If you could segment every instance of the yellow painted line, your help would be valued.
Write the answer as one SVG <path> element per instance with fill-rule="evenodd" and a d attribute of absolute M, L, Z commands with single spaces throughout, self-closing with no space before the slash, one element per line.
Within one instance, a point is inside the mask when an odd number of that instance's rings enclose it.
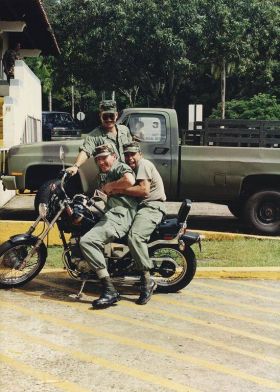
<path fill-rule="evenodd" d="M 210 324 L 206 321 L 201 320 L 190 316 L 174 314 L 174 313 L 161 310 L 157 308 L 153 308 L 153 313 L 157 313 L 168 317 L 172 317 L 177 319 L 186 321 L 205 326 L 209 329 L 210 328 L 218 329 L 219 330 L 236 335 L 241 336 L 273 345 L 280 346 L 280 341 L 245 331 L 221 325 L 222 324 L 212 323 Z M 70 288 L 67 286 L 51 282 L 47 282 L 41 279 L 35 279 L 38 283 L 55 288 L 73 293 L 75 290 Z M 122 301 L 120 306 L 130 306 L 123 301 Z M 156 295 L 152 298 L 156 300 Z M 149 306 L 150 310 L 151 308 L 150 304 Z"/>
<path fill-rule="evenodd" d="M 253 271 L 248 270 L 243 271 L 237 269 L 236 271 L 232 270 L 217 270 L 205 267 L 205 269 L 203 270 L 198 269 L 196 273 L 195 278 L 218 279 L 225 279 L 229 278 L 242 279 L 257 279 L 276 280 L 280 280 L 280 271 L 263 271 L 259 270 Z"/>
<path fill-rule="evenodd" d="M 162 298 L 158 296 L 154 296 L 152 300 L 157 301 L 162 303 L 166 303 L 189 309 L 198 310 L 198 311 L 225 317 L 241 321 L 244 321 L 253 324 L 259 325 L 276 329 L 280 329 L 280 324 L 273 323 L 268 321 L 259 320 L 252 318 L 243 316 L 233 313 L 232 313 L 216 310 L 212 308 L 207 307 L 207 308 L 200 306 L 194 305 L 177 300 L 175 300 L 167 298 Z"/>
<path fill-rule="evenodd" d="M 265 285 L 257 284 L 249 282 L 239 281 L 231 280 L 227 280 L 227 284 L 238 285 L 249 287 L 256 288 L 259 290 L 264 290 L 269 291 L 275 293 L 280 293 L 280 286 L 279 288 L 273 287 L 269 287 Z"/>
<path fill-rule="evenodd" d="M 145 328 L 158 331 L 158 332 L 179 337 L 181 337 L 202 343 L 227 351 L 247 356 L 256 359 L 271 363 L 273 364 L 280 365 L 280 359 L 262 354 L 262 353 L 253 352 L 225 344 L 219 341 L 214 340 L 213 338 L 209 339 L 197 335 L 194 335 L 189 332 L 184 332 L 173 329 L 175 328 L 170 329 L 145 321 L 132 319 L 132 318 L 110 313 L 100 312 L 101 313 L 96 312 L 95 315 L 131 324 L 131 325 Z M 81 312 L 88 313 L 88 308 L 85 309 L 82 302 L 76 303 L 68 302 L 67 306 L 75 309 Z M 44 297 L 39 300 L 50 300 L 58 305 L 62 305 L 61 301 L 57 300 L 50 296 L 44 295 Z M 29 295 L 37 297 L 41 295 L 33 292 L 22 291 L 18 290 L 22 293 Z M 145 313 L 155 314 L 155 310 L 150 308 L 145 308 Z M 129 305 L 126 307 L 133 308 L 133 305 Z"/>
<path fill-rule="evenodd" d="M 1 220 L 0 223 L 0 244 L 8 240 L 12 236 L 16 234 L 23 233 L 27 232 L 32 222 L 21 221 L 17 221 Z M 59 236 L 59 232 L 56 226 L 49 232 L 48 238 L 48 245 L 61 245 L 62 247 L 62 242 Z M 40 222 L 33 234 L 35 236 L 41 232 L 43 228 L 43 222 Z M 66 234 L 67 241 L 70 235 L 68 234 Z"/>
<path fill-rule="evenodd" d="M 198 392 L 198 390 L 186 386 L 172 381 L 162 377 L 130 367 L 119 364 L 105 359 L 98 356 L 79 351 L 74 350 L 67 347 L 66 346 L 51 342 L 41 337 L 39 338 L 33 335 L 29 335 L 21 331 L 17 330 L 13 327 L 11 332 L 11 328 L 0 323 L 1 328 L 8 329 L 9 333 L 18 337 L 31 344 L 37 344 L 62 353 L 66 353 L 75 359 L 103 367 L 137 379 L 146 382 L 151 383 L 164 388 L 180 392 Z"/>
<path fill-rule="evenodd" d="M 119 335 L 99 330 L 95 328 L 84 325 L 85 324 L 74 323 L 64 319 L 52 316 L 48 314 L 38 312 L 34 310 L 29 310 L 20 306 L 7 302 L 1 300 L 0 303 L 9 309 L 13 309 L 20 313 L 28 315 L 34 318 L 35 317 L 44 321 L 50 322 L 57 326 L 58 325 L 68 329 L 76 330 L 82 333 L 100 337 L 106 339 L 108 339 L 119 344 L 155 353 L 161 355 L 165 355 L 180 361 L 190 363 L 203 368 L 249 381 L 255 384 L 260 385 L 278 390 L 280 389 L 280 383 L 264 378 L 252 375 L 243 371 L 225 366 L 225 365 L 218 364 L 189 355 L 178 353 L 176 351 L 165 349 L 157 345 L 148 343 L 138 340 L 119 336 Z"/>
<path fill-rule="evenodd" d="M 77 384 L 61 379 L 54 375 L 47 372 L 38 370 L 33 367 L 15 359 L 7 355 L 0 353 L 0 361 L 13 368 L 20 372 L 44 382 L 45 383 L 51 384 L 56 388 L 63 390 L 67 392 L 92 392 L 92 390 L 86 389 Z M 32 390 L 32 386 L 30 386 L 30 390 Z"/>
<path fill-rule="evenodd" d="M 268 297 L 256 294 L 250 293 L 247 291 L 238 290 L 218 285 L 215 286 L 211 284 L 196 281 L 195 285 L 199 287 L 204 287 L 209 288 L 215 290 L 228 292 L 239 295 L 249 297 L 260 299 L 266 301 L 270 301 L 280 303 L 280 299 L 278 298 L 272 297 Z"/>
<path fill-rule="evenodd" d="M 216 296 L 206 294 L 194 293 L 190 291 L 192 290 L 182 290 L 181 293 L 182 294 L 189 297 L 198 298 L 205 300 L 208 302 L 220 303 L 221 304 L 230 305 L 233 307 L 247 309 L 269 314 L 276 315 L 280 314 L 280 312 L 262 307 L 257 306 L 249 304 L 243 304 L 239 302 L 227 300 L 221 298 Z"/>

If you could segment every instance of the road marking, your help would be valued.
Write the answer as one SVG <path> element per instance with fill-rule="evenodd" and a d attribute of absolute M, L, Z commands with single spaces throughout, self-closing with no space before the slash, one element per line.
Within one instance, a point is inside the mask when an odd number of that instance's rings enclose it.
<path fill-rule="evenodd" d="M 109 332 L 102 331 L 92 327 L 87 326 L 83 324 L 71 322 L 68 320 L 52 316 L 48 314 L 38 312 L 33 310 L 29 310 L 20 306 L 1 300 L 0 303 L 9 309 L 14 309 L 20 313 L 35 317 L 41 320 L 53 323 L 56 327 L 58 325 L 64 328 L 75 330 L 87 334 L 107 339 L 117 343 L 138 349 L 144 350 L 158 354 L 167 356 L 183 362 L 191 363 L 195 365 L 203 368 L 235 377 L 260 385 L 278 390 L 280 389 L 280 383 L 264 378 L 252 375 L 239 370 L 205 360 L 185 354 L 175 352 L 177 351 L 165 349 L 157 345 L 146 343 L 140 340 L 123 337 Z"/>
<path fill-rule="evenodd" d="M 268 287 L 264 285 L 248 282 L 241 281 L 239 280 L 227 279 L 226 282 L 235 285 L 242 285 L 248 287 L 256 288 L 261 290 L 265 290 L 278 293 L 280 292 L 280 288 Z M 217 283 L 221 280 L 217 281 Z M 216 281 L 216 280 L 217 279 L 213 280 Z"/>
<path fill-rule="evenodd" d="M 37 344 L 59 352 L 69 354 L 72 358 L 77 359 L 81 361 L 93 364 L 127 375 L 131 376 L 142 381 L 155 384 L 165 388 L 179 392 L 198 392 L 198 390 L 194 389 L 159 376 L 155 376 L 152 374 L 130 367 L 113 362 L 105 359 L 101 357 L 86 353 L 81 351 L 77 351 L 69 348 L 63 345 L 51 342 L 41 337 L 39 338 L 34 336 L 29 335 L 21 331 L 17 330 L 13 327 L 11 332 L 11 328 L 0 323 L 0 327 L 9 330 L 9 334 L 17 336 L 27 342 L 33 344 Z M 83 391 L 83 389 L 80 389 L 76 391 Z M 73 390 L 69 390 L 69 392 Z"/>
<path fill-rule="evenodd" d="M 217 303 L 219 303 L 233 306 L 237 308 L 239 307 L 244 309 L 253 310 L 264 313 L 266 313 L 274 315 L 280 315 L 280 313 L 275 310 L 273 310 L 253 305 L 246 304 L 242 304 L 239 302 L 232 301 L 223 299 L 219 297 L 208 294 L 193 293 L 191 290 L 186 290 L 186 289 L 181 291 L 181 294 L 195 298 L 201 298 L 201 299 Z"/>
<path fill-rule="evenodd" d="M 90 392 L 93 390 L 86 389 L 77 384 L 61 379 L 54 375 L 44 371 L 41 371 L 22 362 L 17 360 L 16 359 L 2 353 L 0 353 L 0 361 L 22 373 L 24 373 L 45 383 L 52 384 L 56 387 L 67 392 Z M 10 329 L 9 333 L 12 331 Z"/>
<path fill-rule="evenodd" d="M 186 333 L 172 328 L 167 330 L 166 327 L 162 327 L 158 325 L 148 322 L 140 320 L 131 319 L 131 318 L 120 315 L 108 313 L 101 313 L 96 312 L 95 315 L 119 321 L 123 321 L 132 325 L 141 326 L 144 328 L 155 330 L 166 334 L 173 335 L 178 337 L 182 337 L 196 341 L 205 343 L 211 346 L 219 348 L 225 351 L 228 351 L 236 353 L 278 365 L 280 365 L 280 359 L 262 354 L 262 353 L 253 352 L 235 347 L 215 340 L 211 338 L 211 340 L 200 336 L 191 334 L 189 331 Z M 88 308 L 85 309 L 82 305 L 84 303 L 69 303 L 68 301 L 67 306 L 75 309 L 81 312 L 88 312 Z M 61 301 L 55 300 L 53 297 L 45 295 L 44 298 L 40 298 L 40 300 L 50 300 L 55 303 L 61 305 Z M 155 308 L 150 309 L 150 305 L 149 308 L 145 308 L 145 313 L 156 314 Z M 41 295 L 32 292 L 28 292 L 24 291 L 24 294 L 38 297 Z M 134 306 L 129 304 L 124 305 L 130 308 L 134 308 Z M 23 291 L 19 291 L 22 293 Z"/>
<path fill-rule="evenodd" d="M 249 293 L 248 291 L 237 290 L 229 288 L 222 286 L 216 286 L 202 282 L 200 282 L 196 281 L 194 286 L 210 288 L 214 290 L 223 291 L 224 291 L 240 295 L 244 296 L 249 297 L 260 299 L 262 300 L 275 302 L 280 303 L 280 298 L 261 296 L 261 295 Z"/>
<path fill-rule="evenodd" d="M 210 324 L 206 321 L 201 320 L 190 316 L 181 315 L 154 308 L 154 312 L 181 320 L 192 322 L 196 324 L 207 326 L 207 328 L 212 328 L 236 335 L 245 337 L 273 345 L 280 346 L 280 341 L 245 331 L 225 326 L 215 323 Z M 36 281 L 46 286 L 54 287 L 55 288 L 73 293 L 73 290 L 67 286 L 51 282 L 47 282 L 40 279 L 36 279 Z M 121 306 L 129 306 L 126 302 L 121 302 Z M 155 298 L 156 300 L 156 295 Z"/>
<path fill-rule="evenodd" d="M 267 327 L 273 328 L 276 329 L 280 329 L 280 324 L 278 324 L 266 321 L 259 320 L 252 318 L 247 317 L 232 313 L 215 310 L 212 308 L 207 308 L 200 306 L 199 306 L 181 302 L 183 301 L 170 299 L 162 298 L 157 295 L 153 297 L 153 300 L 156 301 L 163 303 L 167 303 L 180 306 L 185 308 L 192 309 L 207 313 L 213 314 L 224 317 L 233 319 L 247 322 L 251 324 L 261 325 Z"/>

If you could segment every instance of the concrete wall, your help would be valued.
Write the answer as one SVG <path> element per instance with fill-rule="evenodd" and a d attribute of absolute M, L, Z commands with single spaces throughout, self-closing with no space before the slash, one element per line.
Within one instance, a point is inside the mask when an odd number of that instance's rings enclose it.
<path fill-rule="evenodd" d="M 3 112 L 3 147 L 1 148 L 7 149 L 12 146 L 23 143 L 30 143 L 42 140 L 42 126 L 41 122 L 42 112 L 42 105 L 41 82 L 30 69 L 23 60 L 17 60 L 15 67 L 15 78 L 10 80 L 9 93 L 4 97 Z M 0 207 L 10 200 L 16 193 L 13 191 L 4 191 L 0 180 Z"/>
<path fill-rule="evenodd" d="M 14 145 L 28 142 L 29 143 L 43 140 L 42 139 L 42 130 L 41 123 L 42 109 L 41 86 L 40 81 L 22 60 L 17 60 L 15 67 L 15 78 L 10 80 L 9 96 L 5 96 L 3 108 L 3 138 L 4 147 L 8 148 Z M 29 125 L 34 122 L 34 126 Z"/>

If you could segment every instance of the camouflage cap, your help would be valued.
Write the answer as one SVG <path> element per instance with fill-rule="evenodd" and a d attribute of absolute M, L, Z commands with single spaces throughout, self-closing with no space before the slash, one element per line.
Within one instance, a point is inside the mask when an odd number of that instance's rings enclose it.
<path fill-rule="evenodd" d="M 134 142 L 124 145 L 124 154 L 129 153 L 137 153 L 137 152 L 141 153 L 141 149 L 140 144 L 136 142 Z"/>
<path fill-rule="evenodd" d="M 99 106 L 100 112 L 105 113 L 113 113 L 117 112 L 116 102 L 113 100 L 104 100 L 102 101 L 101 101 Z"/>
<path fill-rule="evenodd" d="M 114 147 L 110 144 L 104 144 L 97 147 L 96 148 L 94 153 L 94 157 L 96 158 L 100 156 L 106 156 L 111 155 L 115 153 Z"/>

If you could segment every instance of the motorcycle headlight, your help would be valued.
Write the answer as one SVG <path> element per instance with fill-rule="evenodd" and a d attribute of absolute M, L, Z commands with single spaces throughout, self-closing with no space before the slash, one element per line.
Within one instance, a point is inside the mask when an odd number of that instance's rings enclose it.
<path fill-rule="evenodd" d="M 39 214 L 42 219 L 45 219 L 47 215 L 48 209 L 46 204 L 44 203 L 40 203 L 39 206 Z"/>

